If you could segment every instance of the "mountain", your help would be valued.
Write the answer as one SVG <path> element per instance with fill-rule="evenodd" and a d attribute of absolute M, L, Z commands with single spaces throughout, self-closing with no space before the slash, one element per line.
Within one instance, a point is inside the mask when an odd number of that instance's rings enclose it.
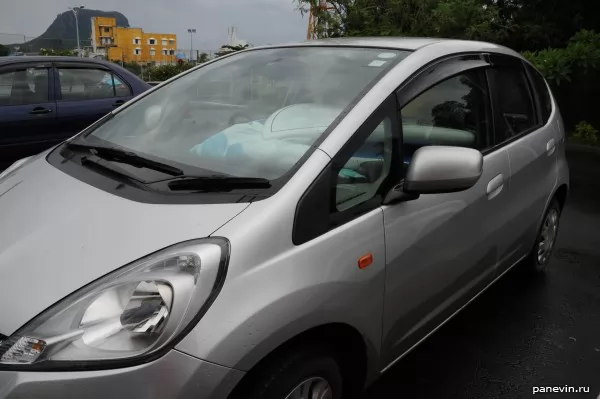
<path fill-rule="evenodd" d="M 17 44 L 22 49 L 28 52 L 37 52 L 41 48 L 66 49 L 73 49 L 77 47 L 75 17 L 72 11 L 65 11 L 57 16 L 56 18 L 41 36 L 23 44 Z M 89 46 L 91 42 L 91 17 L 112 17 L 116 18 L 118 26 L 125 27 L 130 27 L 127 17 L 121 13 L 113 11 L 108 12 L 104 11 L 88 9 L 80 9 L 78 12 L 79 33 L 81 46 Z"/>

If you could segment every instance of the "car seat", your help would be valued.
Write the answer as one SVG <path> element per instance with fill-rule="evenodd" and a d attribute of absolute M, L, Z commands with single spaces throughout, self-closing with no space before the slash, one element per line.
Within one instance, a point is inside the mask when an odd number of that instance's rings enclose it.
<path fill-rule="evenodd" d="M 11 88 L 10 99 L 10 105 L 20 105 L 32 103 L 34 98 L 34 93 L 31 89 L 28 83 L 24 81 L 14 81 Z"/>
<path fill-rule="evenodd" d="M 43 103 L 48 101 L 49 88 L 48 85 L 48 79 L 47 75 L 40 75 L 35 77 L 34 81 L 35 95 L 35 102 L 39 103 Z"/>

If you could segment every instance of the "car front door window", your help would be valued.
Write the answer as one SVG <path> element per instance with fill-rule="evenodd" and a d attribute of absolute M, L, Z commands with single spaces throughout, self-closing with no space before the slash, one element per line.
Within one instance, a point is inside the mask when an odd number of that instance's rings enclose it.
<path fill-rule="evenodd" d="M 489 137 L 488 116 L 487 88 L 484 82 L 482 73 L 478 71 L 469 71 L 441 82 L 423 92 L 403 107 L 401 111 L 403 138 L 403 147 L 406 163 L 409 163 L 415 151 L 422 146 L 434 145 L 457 146 L 485 150 L 491 141 Z"/>
<path fill-rule="evenodd" d="M 21 105 L 30 105 L 46 103 L 49 101 L 49 74 L 47 68 L 32 68 L 19 68 L 15 70 L 11 70 L 0 74 L 0 106 Z"/>

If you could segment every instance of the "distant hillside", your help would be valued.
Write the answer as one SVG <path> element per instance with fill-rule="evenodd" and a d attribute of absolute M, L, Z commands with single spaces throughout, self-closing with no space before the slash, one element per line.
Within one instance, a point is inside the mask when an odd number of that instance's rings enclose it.
<path fill-rule="evenodd" d="M 23 44 L 18 44 L 24 50 L 30 52 L 37 52 L 41 48 L 66 49 L 72 49 L 77 47 L 75 17 L 72 11 L 65 11 L 57 16 L 53 22 L 41 36 Z M 130 26 L 127 18 L 121 13 L 112 11 L 108 12 L 104 11 L 88 9 L 82 9 L 78 11 L 78 17 L 80 41 L 82 46 L 89 46 L 91 42 L 91 18 L 99 16 L 116 18 L 118 26 L 126 27 Z"/>

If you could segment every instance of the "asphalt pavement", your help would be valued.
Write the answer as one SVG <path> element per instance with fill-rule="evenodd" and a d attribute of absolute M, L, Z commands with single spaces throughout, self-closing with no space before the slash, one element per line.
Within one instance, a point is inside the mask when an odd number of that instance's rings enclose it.
<path fill-rule="evenodd" d="M 577 149 L 568 151 L 572 187 L 567 204 L 562 216 L 557 244 L 546 274 L 532 279 L 518 267 L 512 270 L 459 314 L 403 359 L 366 392 L 363 399 L 472 398 L 600 398 L 600 150 Z M 543 393 L 546 387 L 560 387 L 589 388 L 589 393 Z"/>

